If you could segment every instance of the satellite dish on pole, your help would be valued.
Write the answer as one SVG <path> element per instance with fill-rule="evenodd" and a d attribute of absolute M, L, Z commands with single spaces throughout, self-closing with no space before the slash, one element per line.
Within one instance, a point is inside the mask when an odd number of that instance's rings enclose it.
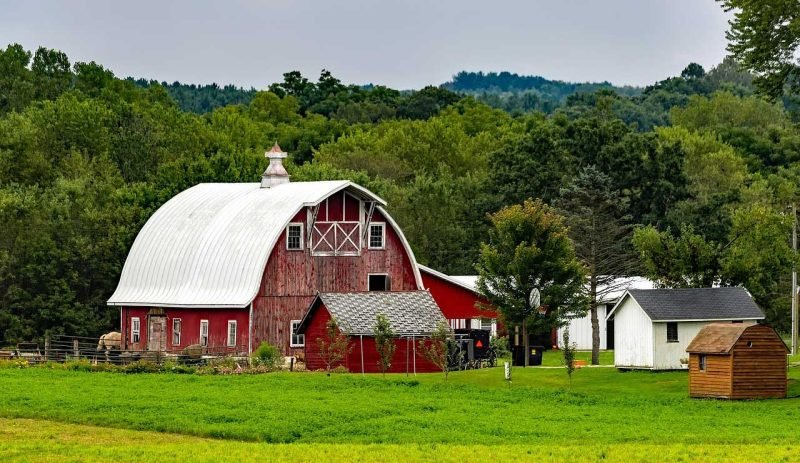
<path fill-rule="evenodd" d="M 529 298 L 530 307 L 535 310 L 536 309 L 541 305 L 541 296 L 540 292 L 537 288 L 533 288 L 530 293 Z"/>

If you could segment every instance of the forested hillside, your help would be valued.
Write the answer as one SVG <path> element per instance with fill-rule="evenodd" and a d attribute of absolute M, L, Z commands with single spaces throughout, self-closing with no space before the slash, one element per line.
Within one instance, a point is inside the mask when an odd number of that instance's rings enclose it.
<path fill-rule="evenodd" d="M 791 262 L 788 204 L 795 200 L 800 170 L 800 133 L 786 109 L 753 96 L 749 77 L 729 61 L 707 72 L 692 64 L 681 74 L 633 94 L 606 87 L 572 95 L 550 109 L 514 102 L 533 97 L 524 92 L 467 96 L 437 86 L 406 93 L 380 86 L 364 87 L 344 84 L 324 70 L 316 81 L 291 71 L 266 91 L 160 85 L 119 78 L 97 63 L 71 63 L 65 54 L 42 48 L 33 53 L 11 44 L 0 55 L 0 343 L 38 337 L 48 331 L 90 336 L 116 326 L 118 311 L 106 306 L 131 243 L 150 214 L 173 195 L 200 182 L 257 182 L 267 163 L 262 154 L 276 140 L 290 153 L 292 181 L 349 178 L 384 196 L 421 262 L 451 274 L 475 273 L 474 263 L 487 233 L 486 214 L 529 198 L 541 198 L 569 216 L 578 216 L 591 207 L 580 198 L 608 198 L 616 204 L 610 220 L 632 231 L 620 249 L 639 272 L 670 286 L 703 286 L 715 283 L 745 285 L 779 328 L 787 327 Z"/>

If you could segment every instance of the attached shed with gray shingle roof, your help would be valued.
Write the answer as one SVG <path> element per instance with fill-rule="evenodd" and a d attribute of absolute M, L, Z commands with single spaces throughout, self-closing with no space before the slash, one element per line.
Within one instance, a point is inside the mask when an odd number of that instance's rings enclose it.
<path fill-rule="evenodd" d="M 610 312 L 607 319 L 614 322 L 615 363 L 618 368 L 657 369 L 684 369 L 687 364 L 686 348 L 702 328 L 712 322 L 741 323 L 749 326 L 764 318 L 763 313 L 746 290 L 739 287 L 726 287 L 722 288 L 642 289 L 629 289 Z"/>
<path fill-rule="evenodd" d="M 411 335 L 427 335 L 434 332 L 439 322 L 446 321 L 441 311 L 428 291 L 396 291 L 392 292 L 375 291 L 371 292 L 320 293 L 313 302 L 300 327 L 306 324 L 313 313 L 322 303 L 336 320 L 346 335 L 372 335 L 378 313 L 386 315 L 395 333 L 400 336 Z"/>
<path fill-rule="evenodd" d="M 378 314 L 385 314 L 396 336 L 395 343 L 396 348 L 389 372 L 428 372 L 437 371 L 437 367 L 425 358 L 418 350 L 418 344 L 430 336 L 441 322 L 446 324 L 445 317 L 428 291 L 374 291 L 372 292 L 319 293 L 312 303 L 296 331 L 305 337 L 305 359 L 307 368 L 312 370 L 325 369 L 324 346 L 328 338 L 326 327 L 331 318 L 335 319 L 341 334 L 350 338 L 348 355 L 338 363 L 352 372 L 377 372 L 377 351 L 373 334 Z"/>

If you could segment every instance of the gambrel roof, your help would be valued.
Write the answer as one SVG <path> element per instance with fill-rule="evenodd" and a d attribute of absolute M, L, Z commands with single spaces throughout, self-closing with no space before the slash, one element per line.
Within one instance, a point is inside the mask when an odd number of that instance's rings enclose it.
<path fill-rule="evenodd" d="M 414 264 L 413 254 L 401 231 L 380 206 L 386 202 L 365 188 L 348 181 L 318 181 L 314 182 L 291 182 L 263 189 L 259 183 L 215 183 L 199 184 L 180 193 L 168 201 L 152 215 L 136 237 L 125 263 L 117 289 L 108 302 L 110 306 L 199 307 L 241 308 L 248 306 L 257 294 L 267 261 L 276 242 L 291 219 L 305 207 L 319 204 L 332 194 L 345 190 L 361 199 L 375 202 L 397 232 Z M 421 280 L 415 266 L 416 279 L 421 288 Z"/>
<path fill-rule="evenodd" d="M 396 335 L 402 336 L 419 335 L 428 335 L 434 332 L 440 322 L 446 322 L 440 309 L 428 291 L 386 291 L 335 293 L 319 293 L 307 312 L 298 329 L 301 333 L 315 312 L 322 303 L 336 320 L 342 332 L 348 335 L 359 335 L 372 336 L 378 313 L 385 314 Z"/>
<path fill-rule="evenodd" d="M 764 314 L 744 288 L 738 287 L 719 287 L 715 288 L 684 288 L 662 289 L 628 289 L 606 318 L 610 318 L 627 297 L 632 297 L 652 321 L 660 322 L 673 321 L 737 320 L 758 320 L 764 318 Z"/>

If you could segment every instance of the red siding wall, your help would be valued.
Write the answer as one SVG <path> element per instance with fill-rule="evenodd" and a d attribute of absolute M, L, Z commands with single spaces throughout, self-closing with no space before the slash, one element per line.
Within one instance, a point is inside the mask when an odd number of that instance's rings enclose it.
<path fill-rule="evenodd" d="M 391 290 L 419 290 L 415 278 L 414 265 L 396 231 L 387 223 L 385 229 L 385 249 L 368 249 L 367 243 L 362 241 L 361 256 L 312 256 L 306 242 L 303 250 L 290 251 L 285 248 L 285 230 L 273 249 L 265 269 L 260 290 L 253 303 L 253 348 L 263 340 L 280 347 L 288 355 L 292 354 L 289 344 L 291 336 L 290 329 L 291 320 L 301 320 L 317 292 L 336 292 L 367 291 L 367 273 L 387 273 L 391 282 Z M 316 221 L 340 220 L 344 212 L 346 220 L 357 220 L 360 213 L 360 203 L 349 196 L 339 193 L 322 203 Z M 303 209 L 292 221 L 306 223 L 307 211 Z M 372 218 L 373 222 L 388 222 L 377 209 Z M 347 209 L 343 211 L 342 201 L 346 201 Z"/>
<path fill-rule="evenodd" d="M 492 310 L 483 310 L 477 307 L 479 303 L 489 305 L 488 301 L 471 291 L 467 289 L 429 273 L 421 270 L 422 281 L 425 288 L 430 290 L 432 296 L 440 308 L 446 319 L 497 318 L 497 313 Z"/>
<path fill-rule="evenodd" d="M 395 341 L 396 349 L 388 372 L 393 373 L 425 373 L 441 371 L 438 367 L 424 358 L 416 348 L 420 339 L 413 340 L 400 338 Z M 305 354 L 306 368 L 310 370 L 321 370 L 326 367 L 320 356 L 319 340 L 325 337 L 326 324 L 332 318 L 323 303 L 315 312 L 305 331 Z M 363 337 L 364 367 L 364 373 L 380 373 L 378 351 L 377 353 L 374 337 Z M 352 337 L 349 345 L 351 349 L 350 353 L 342 364 L 351 372 L 358 373 L 362 371 L 361 354 L 362 339 L 358 337 Z"/>
<path fill-rule="evenodd" d="M 166 314 L 166 351 L 171 352 L 177 352 L 189 345 L 200 343 L 200 320 L 209 320 L 209 339 L 208 346 L 215 348 L 224 348 L 227 343 L 227 336 L 228 320 L 237 320 L 237 338 L 236 343 L 240 350 L 247 350 L 248 343 L 249 309 L 207 309 L 185 308 L 159 308 L 155 309 L 139 307 L 122 308 L 122 330 L 124 344 L 128 350 L 147 350 L 149 323 L 148 317 L 152 310 Z M 131 342 L 131 317 L 140 317 L 140 341 L 137 345 Z M 173 345 L 173 321 L 176 317 L 181 319 L 181 339 L 178 345 Z M 253 350 L 258 346 L 254 345 Z"/>

